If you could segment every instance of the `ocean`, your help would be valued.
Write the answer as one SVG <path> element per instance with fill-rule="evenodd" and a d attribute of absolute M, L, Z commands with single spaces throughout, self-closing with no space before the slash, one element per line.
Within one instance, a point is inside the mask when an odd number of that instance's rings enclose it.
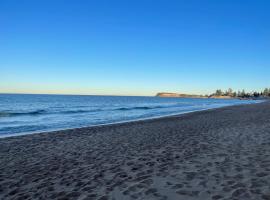
<path fill-rule="evenodd" d="M 98 125 L 145 119 L 178 114 L 226 106 L 233 105 L 255 103 L 260 102 L 253 100 L 221 99 L 204 99 L 182 98 L 139 97 L 135 96 L 108 96 L 76 95 L 41 95 L 19 94 L 0 94 L 0 137 L 4 137 L 27 134 L 41 132 Z"/>

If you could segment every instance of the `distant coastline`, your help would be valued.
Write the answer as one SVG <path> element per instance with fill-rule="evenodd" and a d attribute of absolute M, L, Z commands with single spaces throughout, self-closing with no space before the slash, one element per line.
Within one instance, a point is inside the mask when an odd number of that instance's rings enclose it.
<path fill-rule="evenodd" d="M 169 97 L 186 98 L 206 98 L 223 99 L 240 99 L 238 98 L 225 95 L 224 96 L 220 95 L 204 95 L 188 94 L 183 94 L 173 93 L 165 92 L 161 92 L 156 94 L 157 97 Z"/>
<path fill-rule="evenodd" d="M 221 99 L 238 99 L 242 100 L 263 99 L 269 99 L 269 95 L 268 94 L 264 95 L 263 93 L 258 93 L 254 92 L 252 95 L 252 93 L 248 93 L 238 94 L 230 92 L 223 93 L 218 90 L 217 91 L 217 92 L 210 95 L 203 95 L 191 94 L 187 94 L 168 92 L 160 92 L 155 95 L 157 97 L 163 97 L 182 98 L 201 98 L 206 99 L 204 98 Z"/>
<path fill-rule="evenodd" d="M 169 93 L 171 92 L 159 92 L 161 93 L 157 93 L 156 96 L 159 97 L 173 97 L 188 98 L 208 98 L 208 96 L 201 95 L 187 94 Z"/>

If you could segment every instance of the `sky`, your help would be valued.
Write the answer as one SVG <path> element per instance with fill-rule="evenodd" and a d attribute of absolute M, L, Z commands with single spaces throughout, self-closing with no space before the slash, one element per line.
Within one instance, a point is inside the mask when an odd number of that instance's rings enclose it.
<path fill-rule="evenodd" d="M 249 91 L 262 89 L 270 86 L 270 1 L 266 0 L 132 0 L 37 0 L 0 0 L 0 93 L 31 93 L 64 94 L 130 95 L 154 95 L 158 92 L 174 92 L 194 94 L 209 94 L 220 88 L 224 90 L 230 87 L 236 90 L 245 89 Z"/>

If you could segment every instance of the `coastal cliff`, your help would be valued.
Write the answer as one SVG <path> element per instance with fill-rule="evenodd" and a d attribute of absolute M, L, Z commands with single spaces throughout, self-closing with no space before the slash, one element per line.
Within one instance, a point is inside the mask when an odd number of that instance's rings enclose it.
<path fill-rule="evenodd" d="M 208 98 L 207 96 L 199 95 L 181 94 L 175 93 L 161 92 L 162 93 L 157 93 L 156 96 L 159 97 L 173 97 L 188 98 Z"/>

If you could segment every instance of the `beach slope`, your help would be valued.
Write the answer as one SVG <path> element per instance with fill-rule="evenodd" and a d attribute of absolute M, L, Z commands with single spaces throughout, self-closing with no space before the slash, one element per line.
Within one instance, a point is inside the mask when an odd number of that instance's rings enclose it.
<path fill-rule="evenodd" d="M 182 115 L 142 121 L 88 128 L 84 128 L 22 136 L 0 139 L 0 199 L 75 199 L 82 200 L 97 199 L 104 200 L 108 199 L 123 200 L 136 199 L 159 200 L 228 199 L 270 199 L 270 102 L 265 103 L 226 107 L 212 110 L 196 112 Z"/>

